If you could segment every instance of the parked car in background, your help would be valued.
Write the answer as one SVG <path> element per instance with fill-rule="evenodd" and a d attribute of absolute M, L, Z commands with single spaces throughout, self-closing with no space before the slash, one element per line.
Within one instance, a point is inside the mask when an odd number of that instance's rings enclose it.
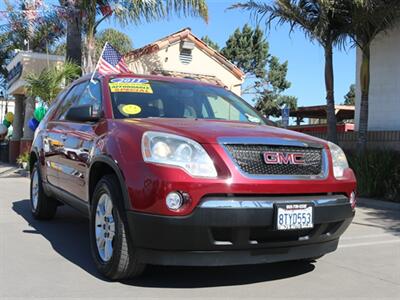
<path fill-rule="evenodd" d="M 192 80 L 158 76 L 142 76 L 125 74 L 95 78 L 92 82 L 89 76 L 82 77 L 60 94 L 37 129 L 30 156 L 31 174 L 31 207 L 34 218 L 49 219 L 54 216 L 59 205 L 65 203 L 87 214 L 90 220 L 90 240 L 93 258 L 99 271 L 113 281 L 141 274 L 147 264 L 201 266 L 217 266 L 266 263 L 293 260 L 313 260 L 335 250 L 340 236 L 350 224 L 354 215 L 356 180 L 343 152 L 337 145 L 300 133 L 269 126 L 264 118 L 242 99 L 221 87 Z"/>

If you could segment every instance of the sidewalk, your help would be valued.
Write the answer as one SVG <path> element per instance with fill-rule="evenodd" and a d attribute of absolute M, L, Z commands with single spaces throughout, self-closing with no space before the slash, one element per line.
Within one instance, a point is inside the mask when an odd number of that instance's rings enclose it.
<path fill-rule="evenodd" d="M 16 165 L 3 163 L 4 162 L 0 162 L 0 178 L 13 177 L 17 176 L 21 176 L 26 177 L 28 173 L 24 170 L 20 168 Z"/>

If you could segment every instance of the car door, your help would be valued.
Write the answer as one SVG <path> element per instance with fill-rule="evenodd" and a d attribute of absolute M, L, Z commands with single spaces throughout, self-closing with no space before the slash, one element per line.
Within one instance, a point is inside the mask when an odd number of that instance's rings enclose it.
<path fill-rule="evenodd" d="M 87 181 L 90 152 L 97 137 L 96 130 L 98 126 L 98 122 L 75 122 L 64 120 L 62 125 L 65 136 L 64 145 L 64 154 L 61 159 L 63 168 L 65 172 L 60 173 L 59 187 L 80 199 L 86 201 Z M 102 110 L 101 82 L 97 81 L 89 81 L 84 84 L 85 86 L 81 95 L 76 99 L 71 107 L 78 107 L 84 105 L 92 105 L 94 113 L 99 114 Z"/>
<path fill-rule="evenodd" d="M 53 142 L 54 138 L 53 135 L 55 134 L 48 130 L 52 127 L 49 123 L 60 106 L 68 90 L 64 90 L 64 91 L 60 93 L 54 101 L 54 103 L 50 106 L 49 110 L 42 121 L 39 126 L 37 135 L 41 137 L 42 144 L 40 148 L 40 152 L 44 160 L 44 166 L 43 171 L 42 178 L 54 185 L 58 184 L 58 177 L 56 169 L 51 167 L 52 156 L 54 156 L 56 148 Z"/>
<path fill-rule="evenodd" d="M 58 107 L 53 118 L 48 122 L 44 139 L 45 165 L 47 181 L 54 186 L 58 187 L 60 178 L 62 177 L 61 173 L 70 172 L 64 166 L 63 162 L 65 142 L 67 137 L 63 124 L 66 113 L 76 100 L 83 90 L 83 86 L 79 84 L 70 88 L 70 89 Z"/>

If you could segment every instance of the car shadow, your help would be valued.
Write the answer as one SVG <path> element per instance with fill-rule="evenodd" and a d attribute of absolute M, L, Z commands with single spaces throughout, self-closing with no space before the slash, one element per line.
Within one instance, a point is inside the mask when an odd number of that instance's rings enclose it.
<path fill-rule="evenodd" d="M 196 288 L 240 285 L 271 281 L 298 276 L 310 272 L 315 268 L 313 264 L 308 262 L 286 262 L 279 263 L 256 265 L 221 267 L 178 267 L 148 266 L 144 274 L 139 278 L 130 280 L 122 281 L 123 284 L 142 287 L 175 288 Z M 24 230 L 23 234 L 40 234 L 50 242 L 54 250 L 66 259 L 78 266 L 96 278 L 106 281 L 97 271 L 91 257 L 88 228 L 88 222 L 87 218 L 71 208 L 66 206 L 59 207 L 56 217 L 50 221 L 39 221 L 34 219 L 31 214 L 30 209 L 29 200 L 26 199 L 13 202 L 13 210 L 19 215 L 26 220 L 33 230 Z"/>

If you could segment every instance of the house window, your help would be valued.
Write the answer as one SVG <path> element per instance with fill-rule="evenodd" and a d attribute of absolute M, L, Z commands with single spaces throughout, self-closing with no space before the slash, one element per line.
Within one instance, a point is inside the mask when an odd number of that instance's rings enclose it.
<path fill-rule="evenodd" d="M 179 57 L 181 62 L 184 64 L 189 64 L 192 60 L 192 50 L 193 50 L 195 46 L 193 42 L 191 41 L 182 41 L 180 45 L 180 53 Z"/>
<path fill-rule="evenodd" d="M 181 49 L 179 57 L 181 62 L 184 64 L 189 64 L 192 60 L 192 51 L 188 49 Z"/>

